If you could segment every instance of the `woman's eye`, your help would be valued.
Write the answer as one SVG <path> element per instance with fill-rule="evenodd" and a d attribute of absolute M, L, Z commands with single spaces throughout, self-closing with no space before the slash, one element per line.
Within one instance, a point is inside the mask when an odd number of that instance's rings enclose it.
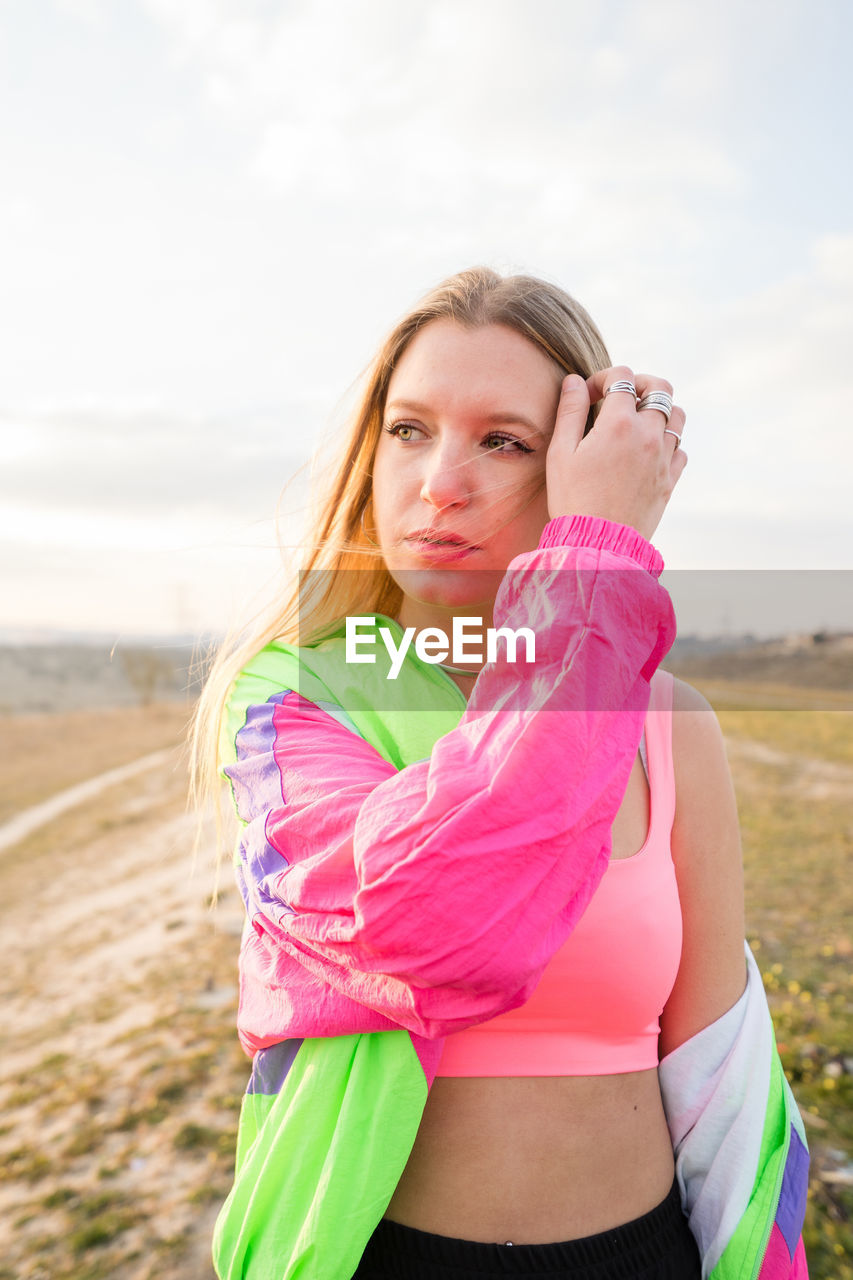
<path fill-rule="evenodd" d="M 489 451 L 511 453 L 516 452 L 529 453 L 533 450 L 521 441 L 511 436 L 498 433 L 493 433 L 487 437 L 486 442 Z M 506 446 L 514 446 L 514 448 L 510 448 Z"/>
<path fill-rule="evenodd" d="M 419 430 L 413 424 L 405 423 L 396 423 L 384 428 L 388 433 L 404 442 L 408 442 L 414 438 L 413 433 Z"/>
<path fill-rule="evenodd" d="M 534 452 L 531 448 L 515 437 L 498 432 L 489 434 L 484 441 L 487 451 L 502 453 L 508 456 L 518 453 L 529 453 Z M 404 443 L 414 442 L 418 435 L 423 435 L 423 430 L 414 424 L 406 422 L 396 422 L 384 427 L 385 432 Z"/>

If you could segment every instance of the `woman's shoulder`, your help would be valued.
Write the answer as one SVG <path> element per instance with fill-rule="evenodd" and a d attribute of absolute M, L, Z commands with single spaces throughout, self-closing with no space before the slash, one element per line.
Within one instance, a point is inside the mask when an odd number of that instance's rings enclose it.
<path fill-rule="evenodd" d="M 676 800 L 673 832 L 673 855 L 681 881 L 703 886 L 704 894 L 709 883 L 719 879 L 728 886 L 740 882 L 741 852 L 736 798 L 722 729 L 718 718 L 708 699 L 696 687 L 676 678 L 673 684 L 672 750 Z"/>
<path fill-rule="evenodd" d="M 274 639 L 250 656 L 241 666 L 231 684 L 225 702 L 221 725 L 220 752 L 223 761 L 229 764 L 234 754 L 237 735 L 245 726 L 253 709 L 265 709 L 271 714 L 277 704 L 290 693 L 301 695 L 311 701 L 318 701 L 324 691 L 324 686 L 317 678 L 310 655 L 313 651 L 279 639 Z M 254 714 L 256 721 L 260 713 L 256 710 Z"/>
<path fill-rule="evenodd" d="M 276 695 L 290 690 L 301 693 L 309 698 L 318 691 L 313 687 L 331 664 L 340 665 L 344 641 L 341 637 L 333 636 L 305 646 L 278 638 L 271 640 L 247 659 L 240 668 L 230 688 L 228 702 L 242 707 L 263 704 Z"/>
<path fill-rule="evenodd" d="M 671 674 L 673 694 L 673 710 L 684 711 L 700 711 L 716 717 L 710 702 L 696 687 Z"/>
<path fill-rule="evenodd" d="M 677 677 L 671 677 L 672 733 L 673 756 L 677 790 L 680 773 L 682 787 L 692 779 L 701 780 L 702 769 L 710 767 L 714 775 L 719 774 L 721 764 L 727 777 L 728 767 L 724 737 L 718 717 L 707 697 L 694 686 Z"/>
<path fill-rule="evenodd" d="M 723 731 L 714 708 L 704 694 L 684 680 L 672 677 L 672 754 L 676 796 L 676 822 L 688 825 L 700 823 L 709 813 L 726 814 L 730 823 L 736 819 L 733 787 Z"/>
<path fill-rule="evenodd" d="M 228 707 L 255 705 L 263 703 L 276 693 L 294 687 L 294 683 L 298 678 L 300 668 L 299 649 L 295 646 L 275 639 L 253 654 L 241 666 L 230 687 L 227 703 Z"/>

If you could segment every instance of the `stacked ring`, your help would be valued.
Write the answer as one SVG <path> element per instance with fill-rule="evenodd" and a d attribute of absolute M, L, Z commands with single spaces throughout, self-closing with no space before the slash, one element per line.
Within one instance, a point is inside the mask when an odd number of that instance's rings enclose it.
<path fill-rule="evenodd" d="M 628 392 L 636 398 L 636 389 L 633 383 L 629 380 L 617 380 L 607 388 L 605 394 L 610 394 L 614 392 Z"/>
<path fill-rule="evenodd" d="M 637 405 L 638 412 L 645 409 L 654 409 L 662 413 L 668 423 L 672 411 L 673 403 L 672 396 L 665 392 L 659 391 L 654 391 L 647 394 L 640 399 Z"/>

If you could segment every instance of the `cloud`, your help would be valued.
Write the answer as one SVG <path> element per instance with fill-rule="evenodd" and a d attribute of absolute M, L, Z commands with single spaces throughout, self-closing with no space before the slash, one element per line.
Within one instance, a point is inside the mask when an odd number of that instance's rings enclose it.
<path fill-rule="evenodd" d="M 580 252 L 599 252 L 614 244 L 647 245 L 650 235 L 697 238 L 702 220 L 695 198 L 735 192 L 744 179 L 699 93 L 687 93 L 684 85 L 709 83 L 713 44 L 699 23 L 675 19 L 671 4 L 644 5 L 642 22 L 631 5 L 619 7 L 619 45 L 605 19 L 588 7 L 547 1 L 527 10 L 514 3 L 436 0 L 424 6 L 399 6 L 383 0 L 341 6 L 328 3 L 294 4 L 278 9 L 235 3 L 170 5 L 164 0 L 147 0 L 148 10 L 167 31 L 177 58 L 200 69 L 209 108 L 246 134 L 248 172 L 273 190 L 312 211 L 331 203 L 339 215 L 363 224 L 370 244 L 382 245 L 389 226 L 412 245 L 428 238 L 451 251 L 458 245 L 457 226 L 467 222 L 481 243 L 501 237 L 549 256 L 571 237 Z M 673 65 L 679 74 L 666 89 Z M 651 80 L 642 68 L 655 67 Z"/>
<path fill-rule="evenodd" d="M 275 546 L 249 548 L 233 545 L 217 548 L 215 560 L 207 547 L 195 548 L 106 546 L 95 553 L 83 546 L 23 545 L 0 536 L 0 587 L 6 602 L 3 613 L 3 628 L 42 628 L 69 631 L 123 631 L 137 634 L 225 632 L 232 623 L 242 623 L 260 608 L 280 581 L 280 556 Z"/>
<path fill-rule="evenodd" d="M 0 211 L 6 287 L 0 305 L 5 395 L 0 428 L 15 432 L 0 462 L 0 496 L 31 549 L 55 535 L 80 548 L 144 546 L 146 535 L 163 550 L 152 583 L 180 572 L 168 548 L 212 546 L 209 567 L 193 569 L 215 597 L 227 538 L 264 540 L 281 483 L 309 450 L 329 407 L 367 359 L 389 322 L 436 280 L 474 261 L 532 271 L 563 283 L 590 308 L 616 357 L 671 377 L 688 412 L 689 467 L 664 526 L 672 546 L 736 558 L 745 544 L 789 560 L 799 539 L 818 562 L 850 537 L 844 371 L 853 302 L 853 238 L 849 233 L 849 177 L 828 143 L 849 91 L 841 29 L 850 7 L 830 4 L 820 25 L 794 0 L 722 0 L 711 9 L 674 0 L 617 0 L 601 6 L 563 0 L 430 0 L 415 6 L 380 0 L 142 0 L 119 11 L 104 0 L 58 0 L 48 24 L 20 15 L 0 33 L 4 64 L 3 91 L 20 93 L 19 127 L 0 144 L 12 197 Z M 44 599 L 55 589 L 45 561 L 30 586 Z M 120 592 L 121 572 L 115 563 L 106 603 Z"/>
<path fill-rule="evenodd" d="M 697 313 L 686 339 L 693 348 L 688 388 L 699 413 L 689 421 L 685 441 L 692 459 L 709 470 L 702 498 L 702 509 L 746 517 L 761 515 L 798 522 L 810 518 L 824 520 L 833 511 L 848 527 L 848 546 L 853 541 L 849 510 L 849 477 L 853 471 L 853 440 L 847 422 L 849 339 L 853 326 L 853 235 L 832 234 L 813 241 L 807 260 L 768 286 Z"/>
<path fill-rule="evenodd" d="M 165 513 L 185 518 L 191 515 L 264 520 L 271 517 L 280 487 L 308 460 L 311 438 L 317 427 L 316 410 L 296 402 L 275 416 L 263 418 L 185 418 L 163 412 L 70 411 L 26 419 L 0 414 L 0 426 L 9 443 L 0 472 L 0 499 L 55 511 L 79 511 L 109 519 L 156 519 Z M 303 453 L 293 445 L 299 438 L 307 443 Z"/>

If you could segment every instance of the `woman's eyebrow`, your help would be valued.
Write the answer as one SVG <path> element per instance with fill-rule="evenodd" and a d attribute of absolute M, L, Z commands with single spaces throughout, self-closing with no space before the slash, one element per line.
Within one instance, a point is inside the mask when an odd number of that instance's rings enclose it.
<path fill-rule="evenodd" d="M 497 410 L 491 413 L 481 415 L 480 421 L 488 425 L 518 425 L 526 428 L 544 440 L 549 440 L 549 435 L 522 414 L 512 411 Z M 386 406 L 386 412 L 399 411 L 429 415 L 431 411 L 428 406 L 422 403 L 408 400 L 398 400 Z"/>

